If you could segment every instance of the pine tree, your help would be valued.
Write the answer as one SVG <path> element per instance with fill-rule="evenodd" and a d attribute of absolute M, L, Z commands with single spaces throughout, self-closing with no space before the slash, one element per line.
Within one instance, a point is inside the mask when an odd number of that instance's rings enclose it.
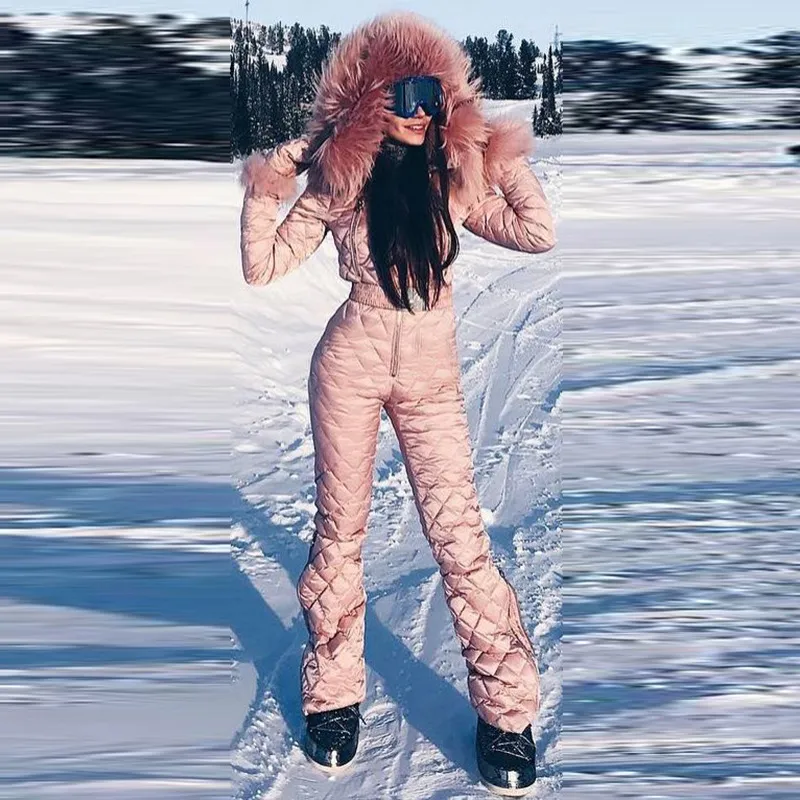
<path fill-rule="evenodd" d="M 462 45 L 469 56 L 472 66 L 469 78 L 474 79 L 480 77 L 482 89 L 487 96 L 490 89 L 489 68 L 490 55 L 488 42 L 485 37 L 478 37 L 474 38 L 469 36 Z"/>
<path fill-rule="evenodd" d="M 552 44 L 548 49 L 548 54 L 543 64 L 542 73 L 543 82 L 540 107 L 534 109 L 533 124 L 536 135 L 543 136 L 559 135 L 562 131 L 562 115 L 557 103 L 557 86 L 556 69 Z"/>
<path fill-rule="evenodd" d="M 560 96 L 563 92 L 563 79 L 562 56 L 562 46 L 559 40 L 555 52 L 555 93 Z"/>
<path fill-rule="evenodd" d="M 513 44 L 513 35 L 502 28 L 497 34 L 496 45 L 497 92 L 497 98 L 511 100 L 520 98 L 522 84 L 519 58 Z"/>
<path fill-rule="evenodd" d="M 248 33 L 241 21 L 235 21 L 235 29 L 233 39 L 234 82 L 232 88 L 232 150 L 235 155 L 242 155 L 251 152 L 250 79 L 248 63 L 250 50 Z"/>
<path fill-rule="evenodd" d="M 537 83 L 536 60 L 539 54 L 539 49 L 534 43 L 522 38 L 520 45 L 519 52 L 519 58 L 521 82 L 520 99 L 536 99 L 537 95 Z"/>

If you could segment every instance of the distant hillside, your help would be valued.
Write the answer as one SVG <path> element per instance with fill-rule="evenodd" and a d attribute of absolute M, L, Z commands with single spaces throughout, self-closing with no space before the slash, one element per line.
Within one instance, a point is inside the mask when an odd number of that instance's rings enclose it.
<path fill-rule="evenodd" d="M 313 99 L 313 78 L 342 34 L 319 27 L 250 24 L 226 18 L 197 19 L 166 14 L 146 16 L 76 13 L 56 14 L 0 15 L 0 154 L 194 159 L 220 162 L 300 133 Z M 617 131 L 800 127 L 800 32 L 791 31 L 730 47 L 666 49 L 644 44 L 606 40 L 569 41 L 541 47 L 502 29 L 493 40 L 468 36 L 463 43 L 488 99 L 525 101 L 533 108 L 532 124 L 537 135 L 599 130 Z"/>
<path fill-rule="evenodd" d="M 565 131 L 586 130 L 670 130 L 695 129 L 797 128 L 800 105 L 800 32 L 790 31 L 728 47 L 662 48 L 635 43 L 604 40 L 564 41 L 564 97 Z"/>
<path fill-rule="evenodd" d="M 126 15 L 77 13 L 68 15 L 37 14 L 0 18 L 0 46 L 4 68 L 0 73 L 0 154 L 192 159 L 214 161 L 230 160 L 230 113 L 229 70 L 230 24 L 227 18 L 193 20 L 166 15 L 139 17 Z"/>

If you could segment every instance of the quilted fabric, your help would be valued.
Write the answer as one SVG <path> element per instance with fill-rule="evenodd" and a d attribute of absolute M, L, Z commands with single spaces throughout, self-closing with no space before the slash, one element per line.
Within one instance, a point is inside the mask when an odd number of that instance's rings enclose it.
<path fill-rule="evenodd" d="M 504 729 L 521 731 L 534 719 L 539 703 L 539 680 L 533 649 L 522 625 L 516 597 L 490 556 L 490 542 L 482 521 L 473 475 L 472 451 L 462 390 L 451 292 L 445 292 L 436 308 L 420 313 L 374 306 L 350 297 L 336 310 L 312 356 L 309 378 L 309 397 L 315 454 L 316 509 L 314 538 L 307 563 L 297 582 L 297 594 L 311 635 L 302 659 L 302 693 L 304 714 L 364 700 L 367 683 L 363 656 L 365 603 L 361 550 L 367 529 L 380 413 L 384 407 L 395 429 L 424 531 L 442 575 L 444 592 L 467 665 L 470 699 L 486 720 Z"/>
<path fill-rule="evenodd" d="M 444 594 L 467 667 L 469 699 L 482 719 L 504 730 L 520 732 L 535 719 L 540 703 L 539 677 L 533 646 L 523 625 L 515 592 L 491 558 L 489 538 L 482 521 L 473 474 L 472 449 L 462 390 L 450 272 L 438 303 L 428 310 L 419 296 L 413 311 L 393 308 L 383 292 L 370 257 L 364 209 L 358 195 L 330 191 L 337 169 L 327 164 L 327 184 L 311 179 L 280 223 L 277 210 L 293 189 L 297 161 L 308 161 L 313 137 L 304 134 L 248 161 L 242 178 L 246 187 L 241 218 L 241 251 L 244 280 L 255 285 L 266 285 L 302 265 L 331 231 L 337 250 L 340 276 L 351 283 L 351 293 L 330 318 L 311 358 L 308 389 L 315 457 L 316 514 L 308 561 L 297 581 L 297 594 L 310 635 L 301 659 L 302 709 L 305 715 L 365 700 L 364 625 L 366 600 L 361 552 L 367 530 L 380 411 L 385 408 L 396 432 L 423 529 L 442 577 Z M 459 131 L 451 117 L 448 129 L 454 161 L 481 171 L 479 176 L 461 176 L 463 186 L 483 186 L 481 192 L 454 192 L 450 207 L 454 223 L 499 246 L 531 253 L 545 252 L 555 245 L 553 222 L 544 192 L 529 163 L 532 140 L 527 124 L 508 120 L 481 123 L 487 134 L 477 163 L 458 153 Z M 420 23 L 407 13 L 389 17 L 408 41 Z M 363 53 L 363 48 L 350 48 L 353 40 L 344 39 L 338 53 Z M 340 92 L 339 102 L 357 102 L 358 94 Z M 318 98 L 317 108 L 332 108 L 330 98 Z M 416 63 L 408 74 L 422 71 Z M 454 77 L 449 85 L 464 87 Z"/>
<path fill-rule="evenodd" d="M 258 194 L 251 185 L 245 196 L 241 218 L 241 243 L 243 274 L 249 284 L 264 285 L 295 269 L 311 256 L 331 230 L 338 253 L 339 275 L 345 280 L 379 285 L 377 274 L 370 260 L 365 211 L 358 200 L 349 207 L 337 212 L 332 211 L 330 198 L 309 187 L 302 192 L 283 219 L 278 223 L 279 198 L 267 193 Z M 492 188 L 466 208 L 451 200 L 450 209 L 454 225 L 462 225 L 471 232 L 505 248 L 531 253 L 545 252 L 555 246 L 554 226 L 546 195 L 527 158 L 520 156 L 509 161 L 497 178 L 498 193 Z M 290 141 L 280 154 L 273 152 L 271 162 L 289 158 L 292 151 L 297 152 L 305 146 L 304 137 Z M 445 282 L 452 283 L 452 269 L 445 271 Z"/>

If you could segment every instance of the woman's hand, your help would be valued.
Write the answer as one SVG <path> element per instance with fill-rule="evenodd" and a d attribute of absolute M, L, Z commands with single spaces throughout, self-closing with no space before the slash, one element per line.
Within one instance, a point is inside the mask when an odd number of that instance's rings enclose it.
<path fill-rule="evenodd" d="M 241 182 L 246 188 L 248 196 L 259 196 L 268 195 L 282 202 L 296 192 L 296 177 L 308 167 L 298 163 L 304 160 L 309 149 L 310 140 L 304 135 L 280 143 L 265 153 L 259 151 L 255 152 L 244 161 L 240 177 Z"/>
<path fill-rule="evenodd" d="M 284 141 L 274 148 L 275 168 L 280 174 L 289 175 L 298 175 L 307 169 L 307 165 L 300 166 L 298 162 L 305 162 L 310 154 L 309 150 L 311 141 L 308 135 L 304 134 L 299 137 Z"/>

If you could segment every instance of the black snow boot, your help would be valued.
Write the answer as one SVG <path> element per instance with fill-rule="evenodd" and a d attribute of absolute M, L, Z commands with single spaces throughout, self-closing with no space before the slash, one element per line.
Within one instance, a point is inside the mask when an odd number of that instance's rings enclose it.
<path fill-rule="evenodd" d="M 316 767 L 329 772 L 337 771 L 351 762 L 356 754 L 359 740 L 360 722 L 364 722 L 359 709 L 359 702 L 342 708 L 305 715 L 306 727 L 303 748 L 308 758 Z"/>
<path fill-rule="evenodd" d="M 478 767 L 483 783 L 494 793 L 506 796 L 521 796 L 528 793 L 536 780 L 536 751 L 530 724 L 522 733 L 508 732 L 493 726 L 478 717 L 476 732 L 476 750 Z"/>

